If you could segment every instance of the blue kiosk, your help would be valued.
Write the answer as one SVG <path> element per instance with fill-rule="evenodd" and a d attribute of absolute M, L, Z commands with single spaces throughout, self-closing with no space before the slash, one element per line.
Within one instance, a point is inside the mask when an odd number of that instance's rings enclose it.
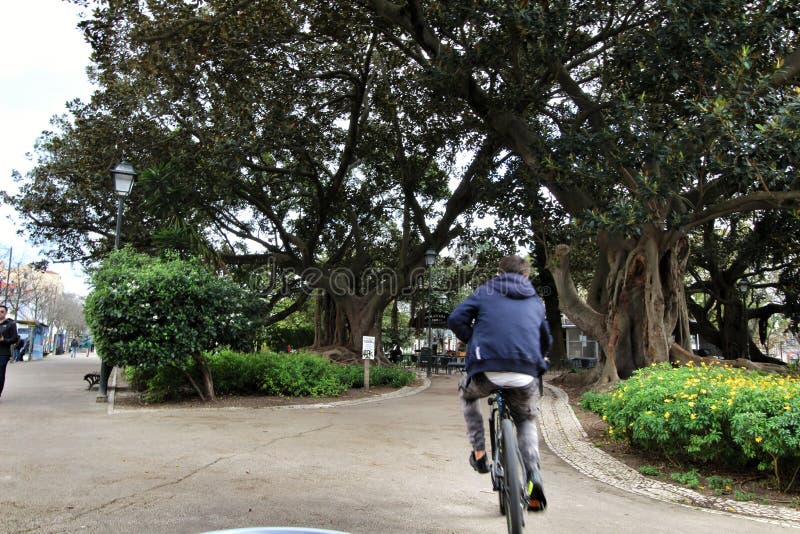
<path fill-rule="evenodd" d="M 28 360 L 40 360 L 50 352 L 45 350 L 44 343 L 49 329 L 47 325 L 42 322 L 24 319 L 16 320 L 17 324 L 18 335 L 25 343 L 18 346 L 17 351 L 24 347 L 23 352 L 23 360 L 26 355 Z"/>

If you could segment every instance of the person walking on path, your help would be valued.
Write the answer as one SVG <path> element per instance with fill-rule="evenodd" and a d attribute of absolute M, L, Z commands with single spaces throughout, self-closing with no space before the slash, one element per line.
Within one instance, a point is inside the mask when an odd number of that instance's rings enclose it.
<path fill-rule="evenodd" d="M 77 354 L 77 350 L 79 345 L 77 338 L 73 338 L 70 344 L 70 357 L 72 358 L 76 358 Z"/>
<path fill-rule="evenodd" d="M 13 347 L 19 342 L 19 338 L 15 321 L 7 317 L 8 309 L 6 305 L 0 305 L 0 395 L 1 397 L 4 386 L 7 365 L 13 353 Z"/>
<path fill-rule="evenodd" d="M 547 365 L 544 358 L 550 347 L 552 339 L 545 316 L 545 307 L 529 280 L 530 267 L 527 261 L 518 256 L 505 256 L 499 263 L 497 276 L 479 287 L 449 315 L 448 326 L 460 340 L 466 342 L 465 375 L 459 385 L 459 395 L 467 428 L 467 435 L 473 449 L 469 457 L 470 464 L 478 473 L 487 473 L 489 469 L 486 454 L 484 422 L 478 401 L 502 387 L 517 431 L 518 441 L 528 476 L 527 490 L 529 499 L 529 510 L 536 511 L 544 510 L 546 503 L 540 471 L 540 459 L 536 423 L 537 413 L 537 379 L 545 372 Z"/>

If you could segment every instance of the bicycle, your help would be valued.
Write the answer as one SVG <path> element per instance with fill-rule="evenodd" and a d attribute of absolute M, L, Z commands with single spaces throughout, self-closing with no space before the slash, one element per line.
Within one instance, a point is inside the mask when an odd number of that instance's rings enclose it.
<path fill-rule="evenodd" d="M 498 491 L 500 513 L 505 515 L 509 534 L 520 534 L 525 524 L 525 512 L 528 506 L 528 498 L 526 494 L 527 476 L 525 465 L 517 442 L 515 426 L 512 421 L 509 409 L 504 401 L 502 388 L 498 388 L 488 399 L 491 410 L 489 421 L 490 438 L 492 458 L 493 462 L 490 471 L 494 491 Z"/>

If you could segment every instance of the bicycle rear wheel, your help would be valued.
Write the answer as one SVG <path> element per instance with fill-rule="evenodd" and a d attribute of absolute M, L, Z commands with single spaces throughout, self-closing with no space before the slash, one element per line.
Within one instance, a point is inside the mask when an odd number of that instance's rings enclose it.
<path fill-rule="evenodd" d="M 499 510 L 501 515 L 505 515 L 505 500 L 503 488 L 502 455 L 502 447 L 497 438 L 500 433 L 499 425 L 500 417 L 493 411 L 489 421 L 490 438 L 491 450 L 493 462 L 491 466 L 491 474 L 493 490 L 498 492 Z"/>
<path fill-rule="evenodd" d="M 504 475 L 503 493 L 506 494 L 500 498 L 504 501 L 507 524 L 509 534 L 521 534 L 524 525 L 523 506 L 525 469 L 522 463 L 518 447 L 514 426 L 510 419 L 502 419 L 501 423 L 502 443 L 502 459 Z"/>

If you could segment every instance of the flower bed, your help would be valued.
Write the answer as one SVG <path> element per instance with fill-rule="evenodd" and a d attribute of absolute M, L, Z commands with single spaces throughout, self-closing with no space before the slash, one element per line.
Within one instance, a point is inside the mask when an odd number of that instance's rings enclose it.
<path fill-rule="evenodd" d="M 635 447 L 660 453 L 666 457 L 735 467 L 755 464 L 760 470 L 772 470 L 779 488 L 787 490 L 795 483 L 800 461 L 800 379 L 748 371 L 721 365 L 690 365 L 674 368 L 665 363 L 638 370 L 630 379 L 619 383 L 611 393 L 601 394 L 589 392 L 583 395 L 582 406 L 599 414 L 608 425 L 608 434 L 615 439 L 625 440 Z"/>

